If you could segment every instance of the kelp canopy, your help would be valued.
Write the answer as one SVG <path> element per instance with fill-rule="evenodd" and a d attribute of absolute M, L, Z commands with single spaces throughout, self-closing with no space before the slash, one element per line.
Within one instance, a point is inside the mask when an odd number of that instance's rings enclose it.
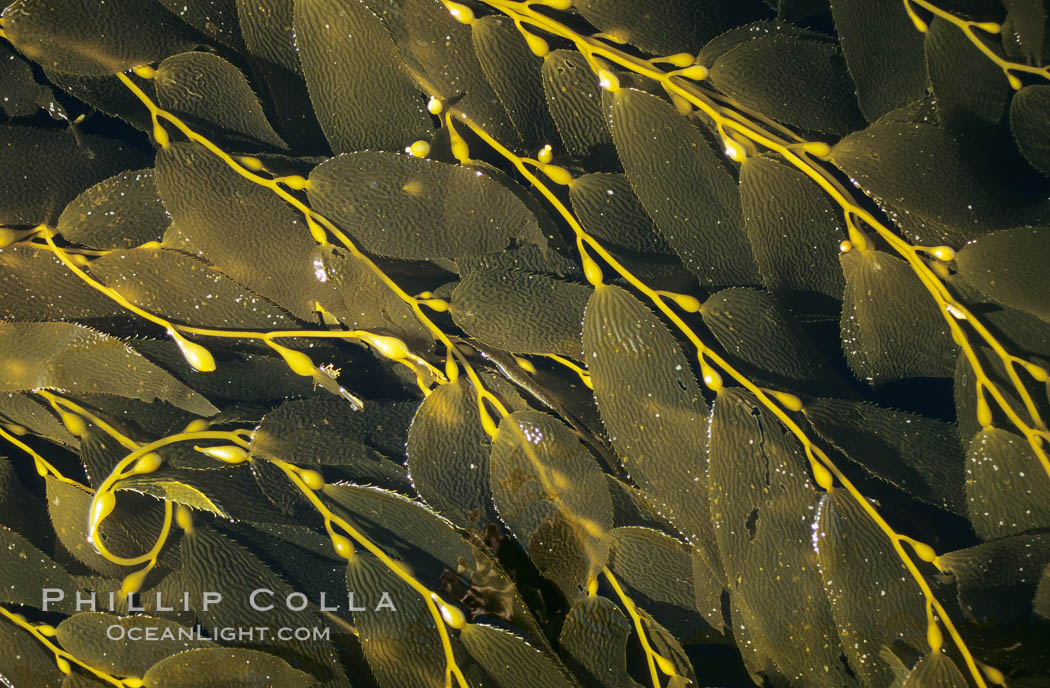
<path fill-rule="evenodd" d="M 0 77 L 0 437 L 0 678 L 9 686 L 377 686 L 381 688 L 781 686 L 934 688 L 1050 686 L 1050 224 L 1050 43 L 1042 0 L 123 0 L 16 0 L 3 11 Z"/>

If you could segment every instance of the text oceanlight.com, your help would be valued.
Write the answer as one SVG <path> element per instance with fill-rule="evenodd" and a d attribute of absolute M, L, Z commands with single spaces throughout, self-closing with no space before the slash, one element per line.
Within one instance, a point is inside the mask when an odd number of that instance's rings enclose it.
<path fill-rule="evenodd" d="M 120 624 L 112 624 L 106 627 L 106 638 L 116 641 L 197 641 L 201 640 L 251 642 L 260 642 L 269 640 L 330 641 L 330 627 L 283 627 L 275 628 L 264 626 L 240 627 L 216 627 L 206 630 L 199 625 L 193 627 L 143 626 L 126 627 Z"/>

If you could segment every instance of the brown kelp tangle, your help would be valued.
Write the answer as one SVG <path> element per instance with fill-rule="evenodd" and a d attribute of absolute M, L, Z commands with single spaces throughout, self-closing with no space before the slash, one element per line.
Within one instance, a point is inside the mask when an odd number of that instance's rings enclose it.
<path fill-rule="evenodd" d="M 1050 664 L 1050 289 L 1047 16 L 1041 0 L 1000 2 L 629 0 L 184 0 L 16 0 L 3 10 L 0 79 L 0 432 L 13 458 L 0 459 L 0 635 L 0 676 L 13 685 L 192 686 L 205 674 L 217 685 L 469 687 L 758 685 L 840 687 L 1038 685 Z M 152 642 L 113 642 L 111 629 L 168 635 Z M 269 636 L 215 633 L 264 625 Z M 326 631 L 280 637 L 277 628 Z M 45 605 L 42 588 L 66 593 Z"/>

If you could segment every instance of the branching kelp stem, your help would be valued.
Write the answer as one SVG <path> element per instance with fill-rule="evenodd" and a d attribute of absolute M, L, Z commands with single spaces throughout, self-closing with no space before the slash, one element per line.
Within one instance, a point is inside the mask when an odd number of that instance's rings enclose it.
<path fill-rule="evenodd" d="M 906 11 L 917 29 L 924 34 L 928 29 L 928 22 L 921 18 L 916 11 L 916 7 L 921 8 L 957 27 L 978 50 L 1002 70 L 1012 88 L 1016 90 L 1022 88 L 1022 81 L 1012 72 L 1017 72 L 1035 75 L 1050 80 L 1050 65 L 1038 67 L 1008 60 L 999 55 L 991 48 L 975 33 L 975 29 L 990 34 L 999 34 L 1002 30 L 1002 25 L 996 22 L 981 22 L 964 19 L 938 7 L 927 0 L 902 0 Z"/>

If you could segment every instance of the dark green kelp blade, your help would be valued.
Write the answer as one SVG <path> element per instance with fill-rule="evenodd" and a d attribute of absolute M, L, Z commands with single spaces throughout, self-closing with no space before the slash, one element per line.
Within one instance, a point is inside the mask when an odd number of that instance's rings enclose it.
<path fill-rule="evenodd" d="M 1050 527 L 1050 483 L 1033 449 L 1025 439 L 1007 430 L 987 426 L 971 439 L 966 462 L 966 494 L 968 511 L 976 532 L 984 540 Z"/>
<path fill-rule="evenodd" d="M 612 525 L 612 507 L 607 485 L 598 465 L 570 429 L 552 416 L 535 411 L 515 412 L 503 419 L 493 440 L 489 466 L 493 499 L 502 520 L 526 549 L 541 572 L 560 586 L 567 598 L 605 567 L 608 555 L 608 533 Z"/>
<path fill-rule="evenodd" d="M 948 377 L 954 369 L 955 346 L 950 338 L 948 326 L 932 298 L 913 271 L 903 260 L 882 251 L 853 251 L 842 254 L 841 260 L 846 279 L 841 324 L 841 338 L 846 359 L 856 376 L 873 385 L 913 377 Z"/>
<path fill-rule="evenodd" d="M 612 141 L 602 111 L 602 97 L 597 78 L 590 70 L 585 59 L 578 52 L 566 50 L 555 50 L 545 56 L 542 71 L 543 83 L 547 104 L 559 131 L 566 152 L 576 157 L 586 157 L 606 151 L 612 147 Z"/>
<path fill-rule="evenodd" d="M 652 95 L 632 89 L 620 89 L 615 94 L 611 115 L 613 139 L 627 175 L 638 197 L 665 239 L 682 259 L 688 269 L 706 286 L 733 286 L 757 283 L 758 276 L 744 232 L 739 196 L 735 181 L 699 129 L 684 118 L 669 104 Z"/>
<path fill-rule="evenodd" d="M 18 0 L 4 10 L 6 35 L 19 51 L 43 66 L 61 72 L 82 75 L 102 76 L 124 71 L 137 66 L 158 62 L 163 58 L 191 47 L 191 33 L 170 14 L 156 4 L 128 0 L 100 3 L 84 3 L 73 0 Z"/>
<path fill-rule="evenodd" d="M 911 496 L 960 515 L 965 515 L 964 474 L 964 458 L 955 429 L 951 424 L 916 414 L 899 411 L 868 403 L 837 399 L 815 399 L 806 401 L 804 412 L 818 433 L 850 459 L 858 463 L 876 476 L 893 484 Z"/>
<path fill-rule="evenodd" d="M 991 231 L 1021 224 L 1029 217 L 1040 217 L 1046 212 L 1019 194 L 1017 188 L 1009 186 L 1009 177 L 972 164 L 972 144 L 964 140 L 956 133 L 929 123 L 915 123 L 887 117 L 864 129 L 848 135 L 832 148 L 831 159 L 858 187 L 882 205 L 901 232 L 914 241 L 925 244 L 948 244 L 955 247 Z"/>
<path fill-rule="evenodd" d="M 895 643 L 903 643 L 914 652 L 925 650 L 927 623 L 924 598 L 911 575 L 904 568 L 886 535 L 877 528 L 867 513 L 841 488 L 821 496 L 813 527 L 813 543 L 821 576 L 843 650 L 854 673 L 863 685 L 873 688 L 886 685 L 894 679 L 891 666 L 881 653 Z"/>
<path fill-rule="evenodd" d="M 1050 535 L 1044 531 L 1028 534 L 1011 535 L 943 554 L 938 561 L 941 568 L 955 576 L 958 601 L 964 614 L 975 622 L 983 624 L 1024 624 L 1030 619 L 1035 607 L 1041 574 L 1050 564 Z"/>
<path fill-rule="evenodd" d="M 477 391 L 465 377 L 432 391 L 419 407 L 407 437 L 408 466 L 413 484 L 421 497 L 439 513 L 460 526 L 483 526 L 498 519 L 492 507 L 488 475 L 489 451 L 487 445 L 488 438 L 480 421 Z"/>
<path fill-rule="evenodd" d="M 691 547 L 668 535 L 652 529 L 632 526 L 615 528 L 610 534 L 610 568 L 625 587 L 633 599 L 679 637 L 690 637 L 702 626 L 701 617 L 714 629 L 722 631 L 724 626 L 721 604 L 723 587 L 719 582 L 720 574 L 709 569 L 704 559 L 692 551 Z"/>
<path fill-rule="evenodd" d="M 709 77 L 715 86 L 741 103 L 787 124 L 809 130 L 841 135 L 854 130 L 864 123 L 856 103 L 854 86 L 839 48 L 834 42 L 795 37 L 782 33 L 758 38 L 744 42 L 723 54 L 711 65 Z"/>
<path fill-rule="evenodd" d="M 119 340 L 86 327 L 69 323 L 36 322 L 32 323 L 0 323 L 0 357 L 8 374 L 0 387 L 4 391 L 22 391 L 49 387 L 80 393 L 95 393 L 103 391 L 145 401 L 162 400 L 199 415 L 210 416 L 219 411 L 210 402 L 146 359 L 133 349 Z"/>
<path fill-rule="evenodd" d="M 939 651 L 924 657 L 916 664 L 903 683 L 902 688 L 966 688 L 969 684 L 953 660 L 947 655 Z"/>
<path fill-rule="evenodd" d="M 279 307 L 245 289 L 217 269 L 198 259 L 177 251 L 160 248 L 138 248 L 129 250 L 115 250 L 93 261 L 88 268 L 91 274 L 139 307 L 176 323 L 211 328 L 239 330 L 265 330 L 296 329 L 298 323 Z"/>
<path fill-rule="evenodd" d="M 812 394 L 821 390 L 837 390 L 841 393 L 846 391 L 847 387 L 818 352 L 817 346 L 804 330 L 799 320 L 770 294 L 760 290 L 744 288 L 730 288 L 712 294 L 703 304 L 700 310 L 704 322 L 727 353 L 731 364 L 755 382 L 785 389 L 805 389 Z"/>
<path fill-rule="evenodd" d="M 611 285 L 596 288 L 586 310 L 583 331 L 584 356 L 591 376 L 596 402 L 613 446 L 634 483 L 652 496 L 661 515 L 671 522 L 706 559 L 713 570 L 719 571 L 705 496 L 706 488 L 704 418 L 708 410 L 689 364 L 673 337 L 649 310 L 623 289 Z"/>
<path fill-rule="evenodd" d="M 529 49 L 524 39 L 509 19 L 495 14 L 480 18 L 472 24 L 471 33 L 479 62 L 489 82 L 498 96 L 524 145 L 538 149 L 547 144 L 556 145 L 558 141 L 558 134 L 546 104 L 541 78 L 542 63 Z"/>
<path fill-rule="evenodd" d="M 16 225 L 54 224 L 65 205 L 90 186 L 124 170 L 141 168 L 148 163 L 149 157 L 126 142 L 94 135 L 81 135 L 79 140 L 69 131 L 5 124 L 0 126 L 0 173 L 5 181 L 0 190 L 0 223 Z"/>
<path fill-rule="evenodd" d="M 0 677 L 14 685 L 30 685 L 42 688 L 62 688 L 66 675 L 59 671 L 54 660 L 54 655 L 35 638 L 21 628 L 9 623 L 0 625 L 0 642 L 6 650 L 0 656 Z"/>
<path fill-rule="evenodd" d="M 121 617 L 104 612 L 84 611 L 69 616 L 56 626 L 57 637 L 63 648 L 77 657 L 111 674 L 123 676 L 143 676 L 151 667 L 167 657 L 188 649 L 218 646 L 211 640 L 195 638 L 195 630 L 167 619 L 138 614 L 133 616 Z M 137 642 L 117 642 L 113 638 L 126 636 L 144 638 L 153 636 L 150 640 Z"/>
<path fill-rule="evenodd" d="M 452 293 L 451 310 L 455 322 L 469 334 L 485 344 L 511 352 L 537 354 L 552 353 L 577 359 L 581 357 L 580 330 L 586 305 L 591 293 L 591 289 L 541 275 L 515 270 L 479 270 L 464 277 Z"/>
<path fill-rule="evenodd" d="M 566 660 L 575 673 L 590 677 L 601 685 L 610 688 L 642 688 L 628 673 L 626 658 L 628 640 L 633 630 L 630 622 L 614 603 L 605 597 L 594 595 L 578 597 L 568 612 L 559 637 L 559 644 L 567 654 Z"/>
<path fill-rule="evenodd" d="M 517 131 L 487 77 L 476 52 L 471 29 L 453 18 L 446 6 L 438 0 L 404 0 L 401 8 L 403 23 L 394 33 L 394 37 L 413 76 L 422 90 L 451 103 L 489 134 L 504 142 L 517 143 Z"/>
<path fill-rule="evenodd" d="M 513 238 L 526 237 L 537 232 L 536 219 L 512 192 L 490 176 L 463 166 L 416 158 L 405 154 L 376 151 L 365 151 L 340 155 L 318 166 L 310 175 L 309 196 L 313 206 L 356 238 L 365 250 L 387 256 L 412 259 L 455 258 L 505 249 Z"/>
<path fill-rule="evenodd" d="M 202 676 L 208 676 L 209 685 L 215 688 L 237 688 L 247 685 L 261 685 L 265 682 L 290 688 L 308 688 L 317 684 L 316 679 L 309 674 L 291 667 L 286 661 L 269 653 L 243 648 L 217 647 L 192 649 L 173 655 L 157 663 L 143 677 L 143 685 L 147 688 L 189 688 L 198 686 Z"/>
<path fill-rule="evenodd" d="M 295 5 L 296 44 L 316 114 L 334 153 L 342 153 L 366 149 L 401 150 L 417 139 L 429 138 L 432 126 L 420 92 L 412 81 L 392 37 L 376 15 L 362 2 L 334 2 L 330 0 L 296 0 Z"/>
<path fill-rule="evenodd" d="M 1036 84 L 1022 88 L 1010 102 L 1010 122 L 1013 133 L 1021 152 L 1030 163 L 1045 175 L 1050 176 L 1050 138 L 1047 134 L 1044 124 L 1050 111 L 1050 86 L 1042 84 Z"/>
<path fill-rule="evenodd" d="M 411 588 L 382 562 L 367 552 L 355 555 L 347 564 L 346 581 L 348 599 L 353 606 L 352 615 L 364 655 L 380 688 L 396 688 L 403 686 L 437 687 L 443 685 L 446 671 L 446 659 L 435 621 L 419 593 Z"/>
<path fill-rule="evenodd" d="M 786 164 L 766 155 L 751 157 L 740 170 L 740 190 L 745 226 L 764 285 L 791 306 L 800 310 L 821 312 L 837 308 L 844 284 L 841 268 L 838 264 L 838 245 L 846 234 L 840 212 L 832 201 L 801 172 Z"/>
<path fill-rule="evenodd" d="M 536 685 L 550 686 L 554 688 L 576 688 L 579 684 L 569 676 L 563 666 L 551 656 L 542 652 L 514 634 L 501 629 L 483 624 L 468 624 L 461 633 L 459 638 L 470 654 L 496 682 L 502 688 L 530 688 Z"/>
<path fill-rule="evenodd" d="M 1050 293 L 1046 290 L 1035 287 L 1043 277 L 1050 262 L 1050 227 L 1019 227 L 989 234 L 972 242 L 957 253 L 956 260 L 960 277 L 997 302 L 1032 314 L 1050 323 Z"/>
<path fill-rule="evenodd" d="M 636 252 L 663 255 L 673 255 L 672 251 L 660 235 L 652 220 L 646 212 L 626 177 L 620 174 L 606 173 L 592 173 L 575 178 L 568 190 L 576 217 L 587 232 L 611 248 L 620 248 Z"/>
<path fill-rule="evenodd" d="M 915 29 L 902 2 L 871 2 L 867 0 L 835 0 L 831 4 L 835 23 L 847 65 L 857 88 L 857 97 L 860 108 L 869 122 L 873 122 L 889 111 L 915 101 L 925 93 L 927 77 L 923 56 L 923 35 Z"/>
<path fill-rule="evenodd" d="M 760 16 L 762 5 L 752 0 L 729 3 L 722 3 L 711 0 L 660 0 L 644 3 L 636 3 L 629 0 L 583 0 L 576 5 L 578 11 L 590 22 L 619 41 L 633 44 L 648 52 L 659 54 L 686 52 L 696 52 L 703 43 L 731 26 Z"/>
<path fill-rule="evenodd" d="M 744 650 L 745 661 L 753 673 L 765 673 L 774 682 L 782 680 L 829 688 L 851 684 L 839 657 L 841 652 L 834 623 L 812 552 L 812 519 L 819 497 L 808 476 L 807 466 L 795 439 L 787 435 L 770 412 L 762 408 L 752 394 L 732 388 L 720 393 L 714 403 L 710 426 L 708 478 L 712 522 L 734 608 L 732 623 L 733 632 L 744 631 L 751 642 Z M 771 616 L 769 609 L 781 609 Z"/>
<path fill-rule="evenodd" d="M 943 121 L 950 126 L 964 131 L 968 128 L 994 127 L 1004 115 L 1009 89 L 1005 75 L 995 63 L 985 57 L 958 27 L 936 16 L 926 32 L 925 45 L 926 62 L 939 113 Z"/>
<path fill-rule="evenodd" d="M 197 518 L 192 530 L 184 532 L 179 545 L 179 568 L 159 583 L 158 589 L 162 594 L 161 599 L 179 600 L 186 591 L 195 599 L 203 599 L 204 591 L 215 591 L 217 581 L 222 581 L 222 603 L 196 608 L 195 613 L 202 627 L 267 626 L 271 632 L 264 637 L 258 635 L 250 645 L 295 664 L 310 675 L 312 682 L 320 679 L 333 686 L 346 686 L 347 682 L 330 641 L 320 638 L 278 637 L 278 628 L 324 627 L 323 618 L 316 607 L 289 605 L 284 603 L 295 590 L 247 548 Z M 189 652 L 212 652 L 216 650 L 206 649 Z M 176 655 L 166 661 L 172 662 L 182 655 Z M 289 680 L 306 680 L 290 675 Z M 165 685 L 163 680 L 156 685 Z"/>
<path fill-rule="evenodd" d="M 156 173 L 158 191 L 178 230 L 178 241 L 165 239 L 165 244 L 173 248 L 201 255 L 239 283 L 281 305 L 300 318 L 312 319 L 319 290 L 323 292 L 313 265 L 315 243 L 311 237 L 304 218 L 269 190 L 244 178 L 220 159 L 195 144 L 174 143 L 158 153 Z M 259 218 L 268 218 L 265 223 L 259 224 Z"/>
<path fill-rule="evenodd" d="M 287 145 L 269 124 L 257 97 L 245 76 L 239 69 L 225 59 L 210 53 L 191 51 L 167 57 L 157 68 L 154 80 L 157 104 L 227 148 L 232 145 L 238 150 L 269 148 L 286 149 Z"/>
<path fill-rule="evenodd" d="M 5 584 L 0 589 L 0 602 L 22 605 L 39 608 L 45 605 L 45 595 L 41 590 L 47 588 L 60 590 L 65 594 L 71 594 L 75 587 L 71 576 L 50 557 L 38 549 L 20 534 L 4 526 L 0 526 L 0 562 L 3 568 Z"/>
<path fill-rule="evenodd" d="M 157 186 L 179 232 L 165 238 L 165 246 L 201 255 L 246 288 L 272 301 L 300 319 L 315 321 L 318 302 L 353 328 L 385 330 L 416 346 L 431 339 L 401 298 L 382 283 L 362 259 L 344 254 L 330 245 L 319 246 L 312 237 L 304 217 L 269 189 L 247 179 L 211 153 L 192 144 L 173 144 L 159 152 L 157 168 Z M 350 298 L 358 307 L 347 308 L 344 300 Z M 373 307 L 362 309 L 363 300 L 370 301 Z"/>
<path fill-rule="evenodd" d="M 129 170 L 104 180 L 85 190 L 69 203 L 58 218 L 57 229 L 66 240 L 96 249 L 131 248 L 150 241 L 160 241 L 171 220 L 157 193 L 153 168 L 137 170 Z"/>

